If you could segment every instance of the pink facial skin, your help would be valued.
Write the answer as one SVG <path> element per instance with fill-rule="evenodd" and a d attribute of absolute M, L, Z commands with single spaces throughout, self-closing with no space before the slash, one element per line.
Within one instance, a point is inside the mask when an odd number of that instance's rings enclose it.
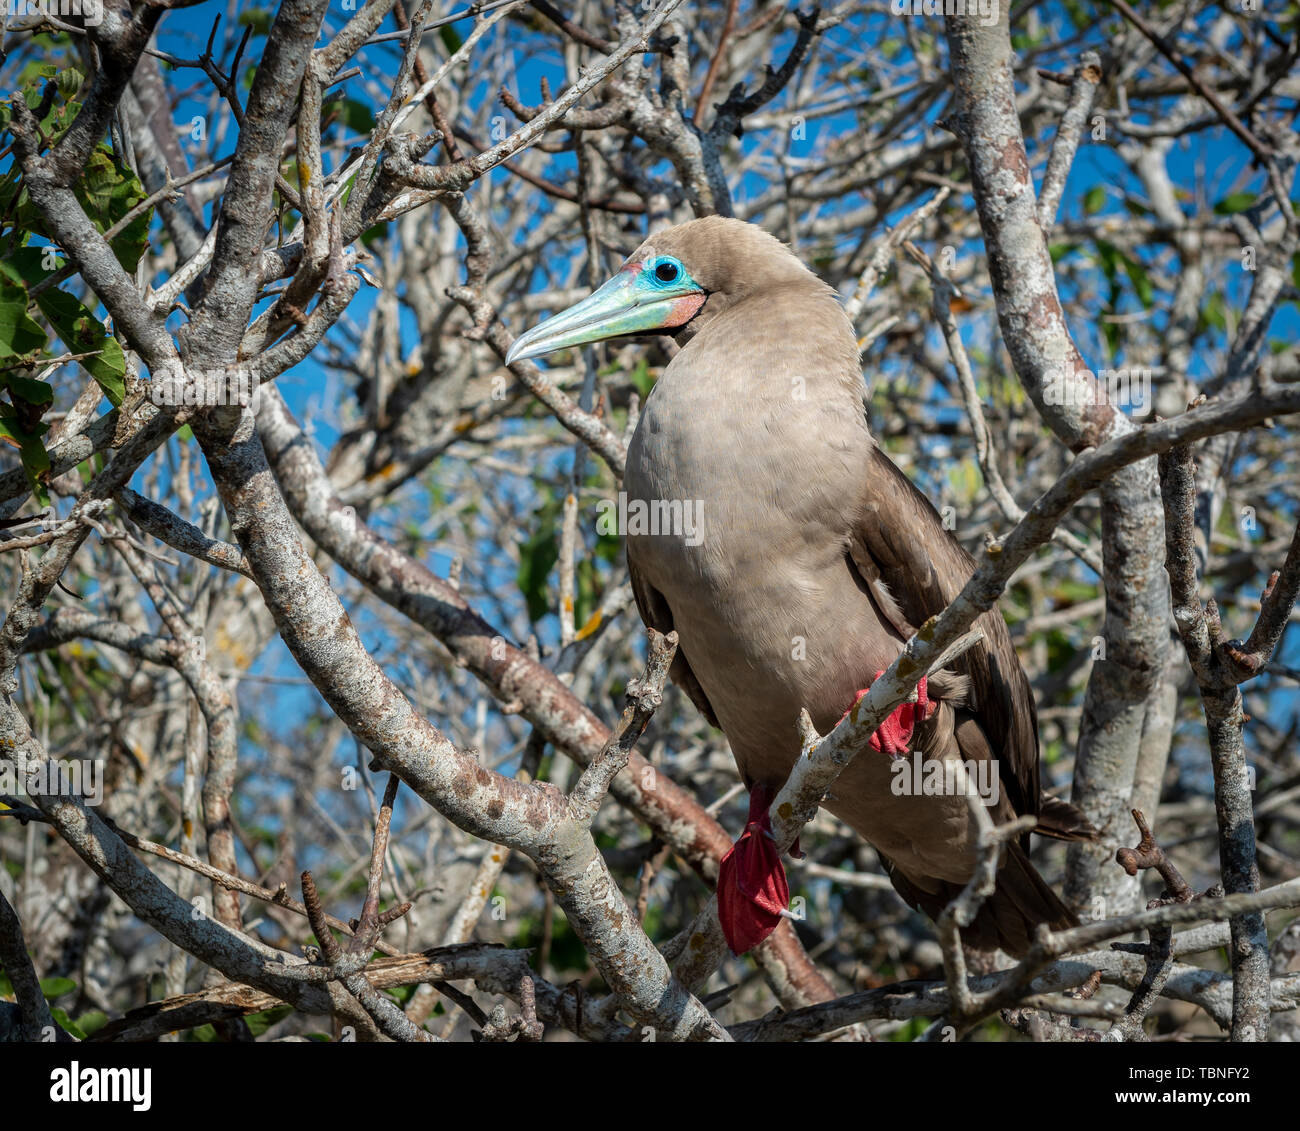
<path fill-rule="evenodd" d="M 683 325 L 696 315 L 704 303 L 706 298 L 705 294 L 690 294 L 673 301 L 668 319 L 663 324 L 665 328 L 674 328 Z"/>

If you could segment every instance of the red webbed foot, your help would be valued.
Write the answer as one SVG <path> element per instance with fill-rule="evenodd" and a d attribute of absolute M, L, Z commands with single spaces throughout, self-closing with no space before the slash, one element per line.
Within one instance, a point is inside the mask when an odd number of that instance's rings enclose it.
<path fill-rule="evenodd" d="M 775 929 L 783 915 L 788 915 L 789 889 L 787 878 L 773 835 L 768 811 L 777 792 L 760 783 L 751 790 L 749 814 L 744 832 L 720 862 L 717 892 L 719 921 L 728 944 L 734 954 L 741 955 L 757 946 Z M 796 857 L 800 855 L 797 840 L 791 850 Z"/>
<path fill-rule="evenodd" d="M 870 744 L 876 750 L 892 757 L 902 757 L 906 755 L 912 738 L 915 725 L 929 717 L 938 704 L 927 695 L 927 679 L 922 677 L 917 686 L 917 702 L 900 704 L 880 725 L 871 737 Z M 847 717 L 870 689 L 870 685 L 856 694 L 854 702 L 841 718 Z M 885 669 L 876 671 L 874 679 L 879 679 Z"/>

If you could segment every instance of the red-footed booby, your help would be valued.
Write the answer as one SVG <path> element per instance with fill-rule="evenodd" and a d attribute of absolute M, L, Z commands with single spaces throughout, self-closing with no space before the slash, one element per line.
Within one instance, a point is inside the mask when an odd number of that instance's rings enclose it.
<path fill-rule="evenodd" d="M 778 861 L 765 859 L 762 833 L 768 805 L 799 756 L 796 720 L 804 707 L 822 734 L 835 725 L 926 619 L 942 611 L 973 573 L 973 560 L 947 532 L 933 506 L 882 452 L 867 429 L 857 338 L 836 294 L 775 238 L 739 220 L 709 216 L 651 236 L 592 296 L 530 330 L 513 343 L 506 362 L 619 336 L 668 332 L 684 343 L 647 398 L 626 457 L 627 514 L 690 515 L 692 521 L 627 531 L 627 565 L 644 623 L 681 639 L 672 675 L 709 721 L 725 732 L 751 797 L 751 823 L 723 867 L 719 885 L 720 919 L 734 951 L 747 950 L 774 927 L 788 890 Z M 1071 840 L 1094 835 L 1076 809 L 1040 794 L 1036 715 L 1031 690 L 1000 614 L 995 609 L 975 622 L 985 639 L 919 689 L 918 703 L 900 706 L 841 775 L 823 805 L 876 847 L 899 895 L 934 919 L 973 875 L 976 831 L 964 796 L 910 788 L 938 778 L 936 760 L 961 759 L 974 780 L 993 785 L 984 795 L 996 824 L 1033 813 L 1040 834 Z M 1028 837 L 1005 847 L 995 890 L 964 937 L 974 946 L 1023 954 L 1040 922 L 1060 929 L 1076 921 L 1026 856 Z M 909 751 L 922 762 L 902 775 L 893 762 Z"/>

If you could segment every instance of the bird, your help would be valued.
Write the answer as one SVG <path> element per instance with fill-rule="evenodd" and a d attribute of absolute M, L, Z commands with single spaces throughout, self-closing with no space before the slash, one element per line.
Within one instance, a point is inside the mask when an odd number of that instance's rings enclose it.
<path fill-rule="evenodd" d="M 838 294 L 781 242 L 754 223 L 708 215 L 653 234 L 592 295 L 521 334 L 507 352 L 506 364 L 604 340 L 669 334 L 680 346 L 647 395 L 626 454 L 623 484 L 627 516 L 626 557 L 635 602 L 645 625 L 680 638 L 670 676 L 727 740 L 751 798 L 750 821 L 719 876 L 719 916 L 733 952 L 747 950 L 775 927 L 789 888 L 770 842 L 766 811 L 800 754 L 796 721 L 805 709 L 820 734 L 835 726 L 926 620 L 944 610 L 976 568 L 929 500 L 884 452 L 870 430 L 858 341 Z M 1079 809 L 1041 792 L 1035 698 L 997 607 L 974 622 L 984 639 L 918 687 L 917 702 L 900 705 L 841 774 L 821 804 L 875 848 L 896 891 L 910 906 L 936 920 L 974 875 L 979 835 L 965 797 L 953 791 L 898 788 L 898 760 L 929 770 L 957 758 L 990 789 L 984 795 L 996 824 L 1032 814 L 1037 834 L 1061 840 L 1091 840 L 1096 834 Z M 1078 921 L 1030 862 L 1027 833 L 1002 848 L 994 889 L 962 936 L 973 948 L 1024 955 L 1040 923 L 1059 930 Z"/>

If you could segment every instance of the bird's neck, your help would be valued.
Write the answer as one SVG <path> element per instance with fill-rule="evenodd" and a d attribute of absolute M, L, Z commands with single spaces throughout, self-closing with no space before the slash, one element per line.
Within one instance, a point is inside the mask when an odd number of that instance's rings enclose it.
<path fill-rule="evenodd" d="M 804 416 L 800 408 L 813 403 L 860 416 L 864 386 L 854 331 L 834 292 L 810 274 L 807 281 L 775 287 L 702 312 L 692 335 L 657 382 L 665 391 L 660 396 L 678 401 L 723 397 L 769 412 L 772 400 L 788 400 L 795 416 Z"/>

